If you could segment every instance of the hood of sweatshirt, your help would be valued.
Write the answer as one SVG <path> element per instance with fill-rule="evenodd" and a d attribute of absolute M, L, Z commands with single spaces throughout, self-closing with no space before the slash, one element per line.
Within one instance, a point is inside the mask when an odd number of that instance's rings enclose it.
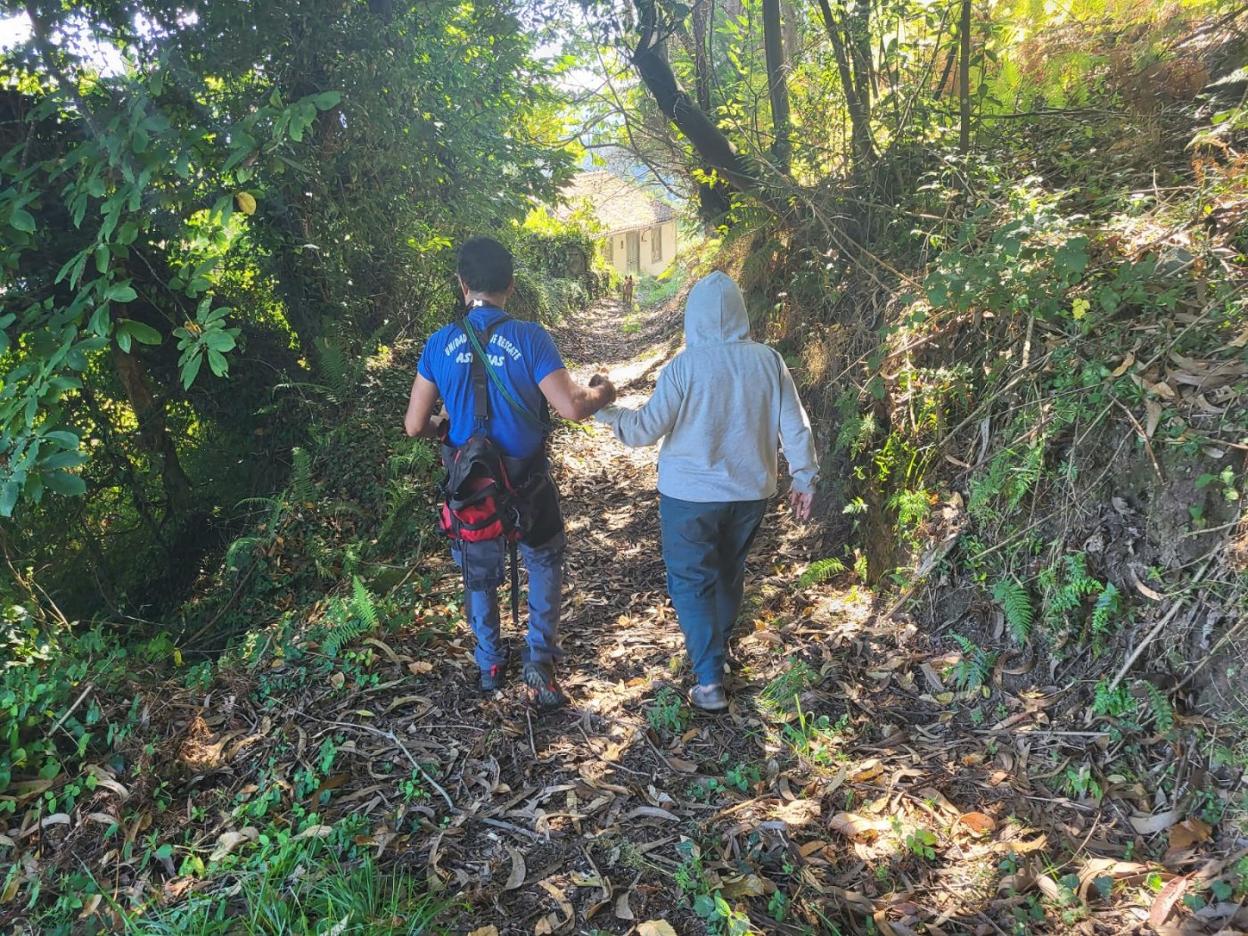
<path fill-rule="evenodd" d="M 742 293 L 732 278 L 720 271 L 715 271 L 700 280 L 689 292 L 685 315 L 685 336 L 687 347 L 743 341 L 749 339 L 749 321 Z"/>

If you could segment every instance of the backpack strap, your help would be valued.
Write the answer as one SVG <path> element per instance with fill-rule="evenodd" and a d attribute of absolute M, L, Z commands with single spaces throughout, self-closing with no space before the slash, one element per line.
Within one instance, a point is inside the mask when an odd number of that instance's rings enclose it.
<path fill-rule="evenodd" d="M 546 418 L 537 416 L 511 392 L 486 357 L 486 350 L 494 330 L 499 325 L 511 320 L 509 316 L 504 315 L 493 323 L 485 332 L 483 338 L 479 338 L 469 321 L 466 314 L 457 322 L 465 332 L 474 358 L 474 368 L 479 360 L 486 376 L 494 385 L 511 409 L 545 434 L 550 430 L 548 411 L 544 410 Z"/>
<path fill-rule="evenodd" d="M 474 405 L 474 420 L 476 429 L 485 429 L 489 419 L 489 410 L 488 389 L 489 377 L 484 352 L 488 346 L 496 327 L 509 319 L 504 317 L 486 327 L 479 342 L 465 315 L 458 323 L 466 335 L 472 356 L 471 369 L 471 382 Z"/>

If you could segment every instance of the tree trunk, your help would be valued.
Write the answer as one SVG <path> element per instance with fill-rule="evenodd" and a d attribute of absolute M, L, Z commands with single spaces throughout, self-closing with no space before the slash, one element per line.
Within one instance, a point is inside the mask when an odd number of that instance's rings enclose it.
<path fill-rule="evenodd" d="M 970 75 L 971 31 L 971 0 L 962 0 L 960 36 L 961 49 L 959 70 L 960 124 L 959 149 L 964 156 L 970 151 L 970 132 L 971 110 L 969 85 Z"/>
<path fill-rule="evenodd" d="M 190 507 L 192 485 L 180 463 L 174 442 L 168 431 L 164 404 L 154 397 L 144 364 L 134 353 L 123 351 L 114 344 L 112 351 L 115 369 L 138 422 L 140 446 L 153 457 L 158 468 L 166 497 L 168 514 L 180 517 Z"/>
<path fill-rule="evenodd" d="M 710 61 L 708 46 L 710 27 L 710 13 L 706 3 L 694 3 L 691 12 L 691 49 L 695 75 L 695 90 L 699 107 L 708 114 L 712 109 Z"/>
<path fill-rule="evenodd" d="M 785 57 L 783 43 L 780 0 L 762 0 L 765 54 L 774 137 L 772 151 L 782 172 L 788 174 L 791 158 L 790 119 Z"/>
<path fill-rule="evenodd" d="M 739 191 L 756 191 L 760 188 L 758 175 L 707 115 L 678 83 L 662 52 L 662 44 L 658 40 L 654 0 L 637 0 L 637 6 L 642 25 L 642 33 L 632 59 L 640 77 L 661 111 L 687 138 L 708 168 L 713 170 L 731 187 Z"/>
<path fill-rule="evenodd" d="M 856 79 L 852 71 L 844 35 L 831 10 L 828 0 L 819 0 L 820 10 L 833 51 L 850 115 L 854 174 L 860 178 L 865 177 L 867 171 L 874 160 L 874 145 L 870 125 L 870 100 L 860 96 L 860 91 L 869 89 L 869 84 Z"/>

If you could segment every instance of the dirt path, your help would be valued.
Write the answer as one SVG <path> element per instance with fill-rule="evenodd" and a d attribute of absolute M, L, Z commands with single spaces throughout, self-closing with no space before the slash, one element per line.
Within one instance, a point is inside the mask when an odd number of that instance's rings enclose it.
<path fill-rule="evenodd" d="M 708 932 L 991 933 L 1050 931 L 1036 890 L 998 888 L 1007 874 L 1040 875 L 1069 839 L 1101 846 L 1097 854 L 1123 853 L 1096 810 L 1030 784 L 1027 759 L 1088 743 L 1089 738 L 1039 734 L 1018 743 L 1010 727 L 1043 722 L 1043 699 L 1013 697 L 986 714 L 978 734 L 954 723 L 954 708 L 982 702 L 979 692 L 957 695 L 941 680 L 946 661 L 931 658 L 910 628 L 872 616 L 869 594 L 833 584 L 798 586 L 798 574 L 811 560 L 804 535 L 778 507 L 769 517 L 749 564 L 746 619 L 732 709 L 721 718 L 694 716 L 682 701 L 688 676 L 678 627 L 665 596 L 658 532 L 653 450 L 626 450 L 597 424 L 561 430 L 553 447 L 570 537 L 561 676 L 573 704 L 564 712 L 538 718 L 527 711 L 518 685 L 484 701 L 474 693 L 470 637 L 461 625 L 444 649 L 423 658 L 444 660 L 420 684 L 418 712 L 391 729 L 417 740 L 417 759 L 438 769 L 455 812 L 448 821 L 437 797 L 416 808 L 433 840 L 413 835 L 405 861 L 424 862 L 431 882 L 462 894 L 471 902 L 452 923 L 457 932 L 495 925 L 501 933 L 633 932 L 638 922 L 660 918 L 682 934 Z M 679 309 L 626 314 L 607 301 L 556 334 L 565 355 L 582 376 L 602 367 L 613 373 L 625 404 L 645 399 L 661 366 L 679 346 Z M 1088 931 L 1123 932 L 1124 920 L 1110 909 L 1105 927 Z"/>
<path fill-rule="evenodd" d="M 676 620 L 666 599 L 657 525 L 654 450 L 626 450 L 597 424 L 561 428 L 553 446 L 570 539 L 560 675 L 572 705 L 541 718 L 529 711 L 519 684 L 485 699 L 477 691 L 472 637 L 462 619 L 460 579 L 439 541 L 406 571 L 412 605 L 393 604 L 386 629 L 356 630 L 339 656 L 284 636 L 259 670 L 225 667 L 208 692 L 179 678 L 145 700 L 153 743 L 131 745 L 147 768 L 96 790 L 75 826 L 54 815 L 38 847 L 72 871 L 84 860 L 142 894 L 155 887 L 169 900 L 230 885 L 229 872 L 201 882 L 164 859 L 159 877 L 120 853 L 98 819 L 128 799 L 128 834 L 210 855 L 259 838 L 250 821 L 294 828 L 408 873 L 449 902 L 441 921 L 452 934 L 659 933 L 638 924 L 665 919 L 679 935 L 761 933 L 924 934 L 1140 933 L 1151 904 L 1210 868 L 1197 846 L 1208 833 L 1193 795 L 1147 773 L 1170 742 L 1164 735 L 1136 743 L 1066 714 L 1076 687 L 1043 685 L 1044 674 L 1017 689 L 1028 662 L 1005 654 L 978 667 L 983 686 L 956 685 L 968 668 L 941 635 L 920 634 L 903 618 L 883 616 L 848 574 L 825 582 L 803 581 L 817 537 L 773 508 L 750 560 L 731 709 L 721 717 L 695 716 L 682 701 L 688 675 Z M 583 377 L 601 366 L 612 373 L 626 403 L 641 402 L 682 339 L 678 306 L 626 314 L 608 300 L 556 331 L 565 358 Z M 410 363 L 397 362 L 372 389 L 386 427 L 410 377 Z M 34 811 L 10 829 L 10 844 L 43 829 Z M 1093 745 L 1106 772 L 1093 777 L 1079 771 Z M 321 527 L 283 527 L 295 544 Z M 1177 846 L 1171 824 L 1196 841 Z M 268 812 L 289 797 L 290 815 Z M 325 640 L 324 621 L 304 631 Z"/>

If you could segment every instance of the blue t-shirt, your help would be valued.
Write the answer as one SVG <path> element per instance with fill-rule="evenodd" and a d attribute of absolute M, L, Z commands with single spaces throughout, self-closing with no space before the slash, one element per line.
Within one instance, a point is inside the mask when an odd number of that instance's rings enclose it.
<path fill-rule="evenodd" d="M 535 323 L 510 320 L 497 326 L 486 349 L 492 366 L 514 397 L 536 416 L 543 414 L 544 397 L 538 386 L 541 380 L 564 365 L 551 337 L 543 327 Z M 472 351 L 464 331 L 453 322 L 436 332 L 426 342 L 418 364 L 418 374 L 436 385 L 450 417 L 449 442 L 455 446 L 464 444 L 473 434 L 475 418 L 471 373 Z M 543 429 L 525 416 L 516 412 L 492 381 L 488 379 L 489 422 L 485 432 L 507 456 L 523 459 L 535 454 L 543 445 Z M 481 338 L 489 325 L 504 317 L 505 312 L 495 307 L 482 304 L 469 311 L 469 322 Z"/>

